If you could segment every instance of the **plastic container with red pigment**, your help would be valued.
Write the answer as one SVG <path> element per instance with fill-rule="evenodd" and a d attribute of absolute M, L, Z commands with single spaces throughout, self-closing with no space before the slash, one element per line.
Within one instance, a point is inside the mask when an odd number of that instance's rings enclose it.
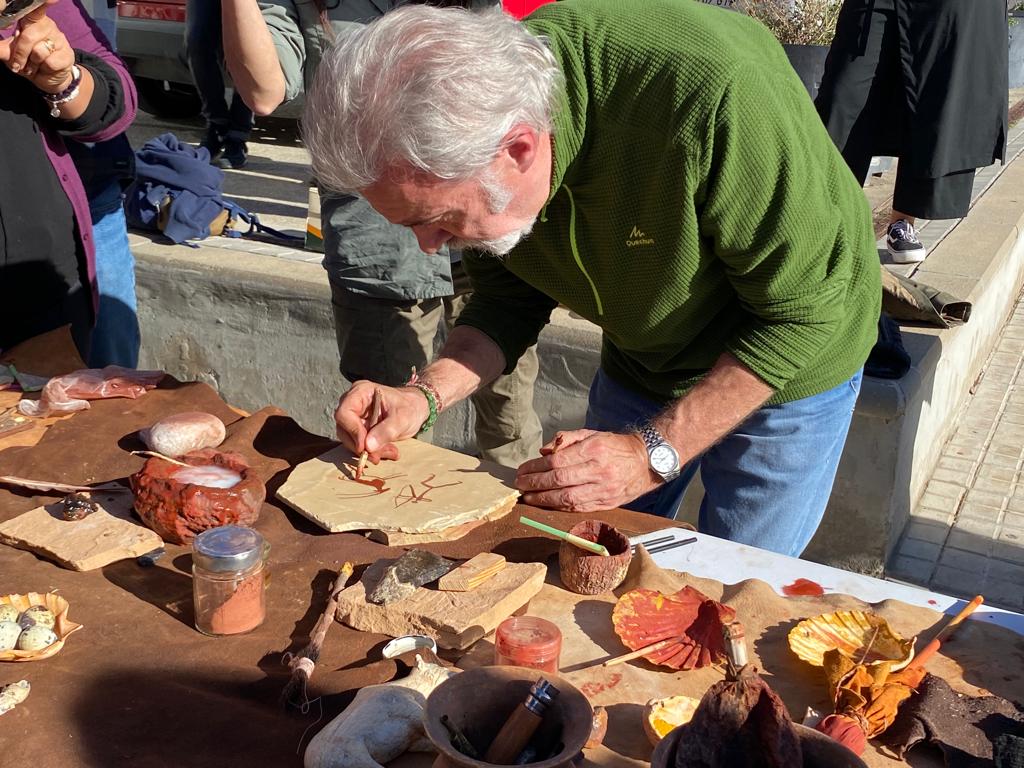
<path fill-rule="evenodd" d="M 527 667 L 558 674 L 562 639 L 561 631 L 552 622 L 534 616 L 510 617 L 502 622 L 496 630 L 495 643 L 495 665 L 505 665 Z"/>

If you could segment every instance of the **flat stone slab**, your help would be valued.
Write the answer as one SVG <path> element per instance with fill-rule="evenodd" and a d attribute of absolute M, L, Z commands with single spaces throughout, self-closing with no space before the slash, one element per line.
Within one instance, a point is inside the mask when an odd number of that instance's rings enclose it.
<path fill-rule="evenodd" d="M 546 566 L 540 563 L 510 563 L 494 576 L 469 592 L 448 592 L 436 588 L 420 587 L 411 595 L 383 606 L 368 602 L 367 593 L 372 591 L 394 559 L 378 560 L 365 571 L 360 581 L 342 591 L 339 596 L 336 618 L 354 629 L 397 637 L 408 634 L 425 634 L 434 638 L 441 648 L 464 649 L 494 630 L 500 623 L 522 607 L 542 589 L 547 571 Z"/>
<path fill-rule="evenodd" d="M 86 495 L 100 507 L 81 520 L 69 521 L 62 518 L 62 501 L 34 509 L 0 524 L 0 542 L 18 548 L 28 550 L 68 568 L 79 571 L 93 570 L 120 560 L 136 557 L 163 546 L 160 536 L 132 519 L 132 493 L 126 492 L 94 492 Z"/>
<path fill-rule="evenodd" d="M 505 514 L 514 504 L 519 492 L 510 486 L 513 470 L 417 440 L 407 440 L 399 443 L 400 459 L 368 466 L 361 480 L 355 480 L 354 473 L 358 458 L 342 446 L 297 466 L 277 492 L 277 497 L 327 530 L 333 532 L 364 530 L 420 535 L 416 542 L 424 543 L 423 534 L 439 535 L 451 529 Z M 387 543 L 394 545 L 399 542 L 387 536 Z"/>

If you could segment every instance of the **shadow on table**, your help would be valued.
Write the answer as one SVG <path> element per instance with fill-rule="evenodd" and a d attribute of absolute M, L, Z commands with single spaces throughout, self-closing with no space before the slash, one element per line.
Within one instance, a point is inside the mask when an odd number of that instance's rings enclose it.
<path fill-rule="evenodd" d="M 274 700 L 276 681 L 266 679 L 253 682 L 243 674 L 212 675 L 206 670 L 125 667 L 106 670 L 65 692 L 74 701 L 70 711 L 77 743 L 76 765 L 100 768 L 129 764 L 137 768 L 164 768 L 170 765 L 187 765 L 194 768 L 246 765 L 301 766 L 302 760 L 296 749 L 311 720 L 291 718 L 266 703 Z"/>
<path fill-rule="evenodd" d="M 191 576 L 165 567 L 141 567 L 132 559 L 121 561 L 102 568 L 103 576 L 110 582 L 141 600 L 154 606 L 189 627 L 194 627 L 193 589 Z M 175 567 L 180 567 L 181 556 L 174 560 Z"/>

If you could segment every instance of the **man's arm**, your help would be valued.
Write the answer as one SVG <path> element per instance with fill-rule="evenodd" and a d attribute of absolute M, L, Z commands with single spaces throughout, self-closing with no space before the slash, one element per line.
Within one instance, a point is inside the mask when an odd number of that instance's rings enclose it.
<path fill-rule="evenodd" d="M 366 381 L 359 381 L 342 397 L 335 414 L 338 436 L 355 453 L 366 450 L 372 454 L 371 458 L 395 458 L 398 454 L 392 443 L 415 436 L 429 415 L 429 403 L 424 393 L 413 387 L 385 387 Z M 469 326 L 460 326 L 453 329 L 436 360 L 419 373 L 417 380 L 434 387 L 445 409 L 467 397 L 500 375 L 505 366 L 505 358 L 498 345 L 482 332 Z M 381 393 L 383 419 L 375 426 L 370 420 L 374 391 Z"/>
<path fill-rule="evenodd" d="M 702 454 L 733 431 L 774 394 L 774 390 L 745 365 L 727 352 L 721 356 L 708 374 L 688 393 L 671 404 L 663 413 L 653 420 L 654 426 L 677 451 L 683 465 Z M 648 461 L 645 449 L 643 459 Z"/>
<path fill-rule="evenodd" d="M 285 100 L 285 79 L 278 52 L 257 0 L 222 0 L 222 32 L 225 61 L 232 78 L 233 83 L 247 105 L 258 115 L 268 115 Z"/>
<path fill-rule="evenodd" d="M 618 507 L 660 486 L 663 481 L 650 468 L 646 447 L 638 434 L 620 434 L 587 430 L 561 433 L 542 450 L 542 457 L 523 464 L 518 473 L 516 486 L 522 491 L 524 503 L 537 506 L 558 508 L 576 512 L 592 512 Z M 704 452 L 729 434 L 773 394 L 772 388 L 729 353 L 722 355 L 708 374 L 688 393 L 671 404 L 653 423 L 666 440 L 677 450 L 684 465 Z"/>

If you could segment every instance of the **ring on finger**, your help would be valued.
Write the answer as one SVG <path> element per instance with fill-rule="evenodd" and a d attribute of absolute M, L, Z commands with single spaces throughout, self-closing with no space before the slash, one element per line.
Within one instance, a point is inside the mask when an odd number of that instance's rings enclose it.
<path fill-rule="evenodd" d="M 42 41 L 42 44 L 46 47 L 48 54 L 53 54 L 57 47 L 55 42 L 51 38 L 47 38 Z"/>

